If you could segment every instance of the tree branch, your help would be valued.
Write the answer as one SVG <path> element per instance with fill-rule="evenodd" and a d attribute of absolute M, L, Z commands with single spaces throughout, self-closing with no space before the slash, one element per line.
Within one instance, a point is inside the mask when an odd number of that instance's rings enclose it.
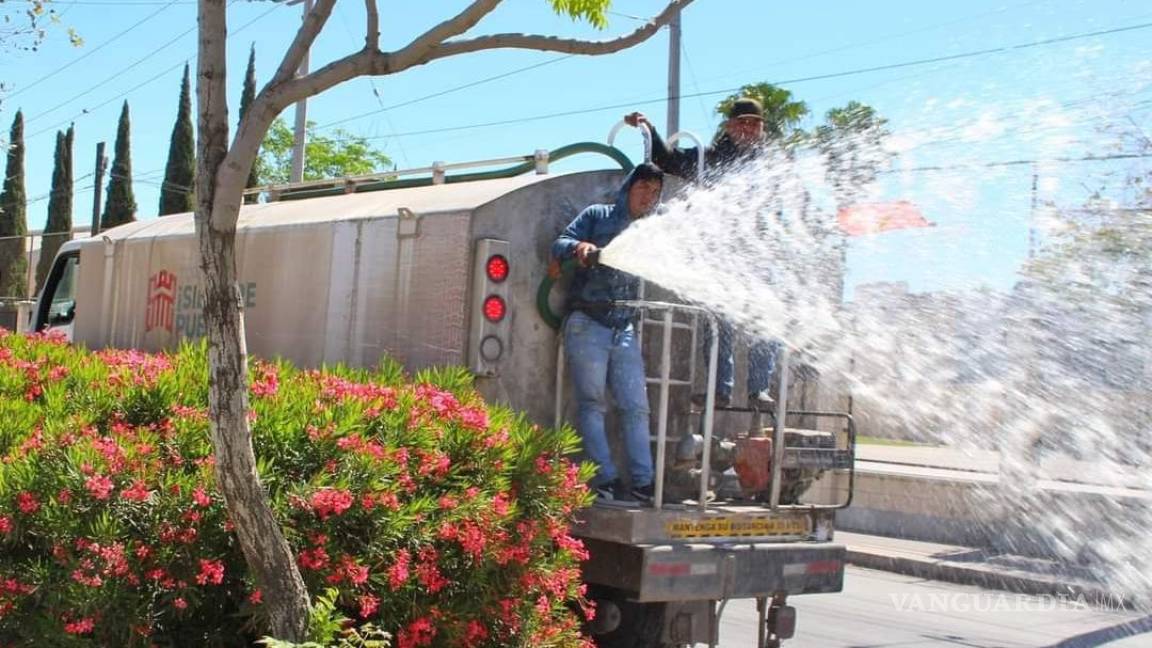
<path fill-rule="evenodd" d="M 220 166 L 217 175 L 216 204 L 212 214 L 236 214 L 231 210 L 234 201 L 238 210 L 248 173 L 258 154 L 261 145 L 272 122 L 284 109 L 302 99 L 319 94 L 341 83 L 365 75 L 390 73 L 389 56 L 378 51 L 362 50 L 333 62 L 305 76 L 267 85 L 254 100 L 242 119 L 226 158 Z M 219 227 L 229 227 L 224 222 Z"/>
<path fill-rule="evenodd" d="M 439 24 L 415 39 L 405 47 L 392 54 L 397 62 L 397 71 L 428 61 L 428 53 L 438 47 L 446 40 L 464 33 L 475 25 L 495 8 L 503 0 L 474 0 L 470 6 L 454 17 Z"/>
<path fill-rule="evenodd" d="M 695 0 L 671 0 L 664 10 L 649 22 L 631 33 L 615 39 L 604 41 L 587 41 L 576 39 L 565 39 L 537 35 L 510 33 L 489 35 L 470 39 L 445 42 L 437 46 L 422 60 L 406 65 L 406 60 L 397 61 L 396 65 L 400 69 L 442 58 L 483 50 L 513 48 L 587 55 L 599 55 L 611 53 L 628 48 L 644 41 L 669 22 L 684 8 Z"/>
<path fill-rule="evenodd" d="M 294 77 L 302 61 L 329 18 L 337 0 L 318 0 L 306 16 L 292 43 L 286 52 L 277 71 L 267 86 L 270 87 Z"/>
<path fill-rule="evenodd" d="M 367 15 L 366 38 L 365 47 L 370 51 L 377 51 L 379 48 L 379 15 L 376 0 L 364 0 Z"/>

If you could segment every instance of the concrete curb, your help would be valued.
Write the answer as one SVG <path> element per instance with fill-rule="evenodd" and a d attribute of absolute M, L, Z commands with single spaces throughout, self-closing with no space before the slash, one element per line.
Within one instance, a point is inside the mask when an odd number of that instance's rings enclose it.
<path fill-rule="evenodd" d="M 979 565 L 966 565 L 944 560 L 903 555 L 862 549 L 848 546 L 846 558 L 848 563 L 861 567 L 891 572 L 921 578 L 1006 591 L 1037 596 L 1050 596 L 1068 600 L 1083 601 L 1090 605 L 1113 608 L 1136 609 L 1140 607 L 1135 602 L 1118 597 L 1101 584 L 1050 577 L 1018 571 Z"/>

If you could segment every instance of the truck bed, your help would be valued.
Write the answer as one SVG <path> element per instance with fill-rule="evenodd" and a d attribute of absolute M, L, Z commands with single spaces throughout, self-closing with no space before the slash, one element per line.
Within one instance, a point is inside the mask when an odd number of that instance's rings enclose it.
<path fill-rule="evenodd" d="M 583 565 L 585 581 L 627 592 L 632 599 L 642 602 L 716 600 L 772 596 L 777 593 L 798 594 L 836 592 L 842 589 L 846 548 L 831 542 L 834 510 L 772 510 L 756 505 L 724 505 L 698 509 L 635 509 L 597 505 L 582 511 L 572 533 L 584 541 L 592 557 Z"/>

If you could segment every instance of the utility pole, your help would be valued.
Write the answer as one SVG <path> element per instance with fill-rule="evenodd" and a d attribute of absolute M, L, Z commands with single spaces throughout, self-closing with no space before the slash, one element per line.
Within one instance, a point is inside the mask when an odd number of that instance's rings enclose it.
<path fill-rule="evenodd" d="M 671 135 L 680 131 L 680 72 L 681 50 L 681 12 L 678 10 L 668 25 L 670 35 L 669 44 L 667 113 L 667 127 L 666 134 Z"/>
<path fill-rule="evenodd" d="M 92 217 L 90 235 L 95 236 L 101 231 L 101 199 L 102 193 L 103 177 L 108 160 L 105 155 L 105 142 L 101 142 L 97 143 L 96 157 Z"/>
<path fill-rule="evenodd" d="M 305 159 L 306 131 L 307 117 L 307 99 L 305 98 L 296 103 L 295 108 L 294 142 L 290 182 L 301 182 L 303 178 Z M 306 49 L 297 72 L 297 77 L 306 76 L 309 72 L 309 58 L 310 52 Z M 303 19 L 306 20 L 312 8 L 312 0 L 303 0 Z"/>

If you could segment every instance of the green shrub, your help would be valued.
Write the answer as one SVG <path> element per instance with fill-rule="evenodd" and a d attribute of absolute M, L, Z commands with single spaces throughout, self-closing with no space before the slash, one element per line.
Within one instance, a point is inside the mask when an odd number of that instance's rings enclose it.
<path fill-rule="evenodd" d="M 584 483 L 591 471 L 565 460 L 577 441 L 572 432 L 541 429 L 506 409 L 485 404 L 472 389 L 469 374 L 458 369 L 424 372 L 408 383 L 395 363 L 370 371 L 338 367 L 303 372 L 283 363 L 252 362 L 252 428 L 261 477 L 313 595 L 333 589 L 331 603 L 341 614 L 392 636 L 394 646 L 564 646 L 585 644 L 570 604 L 583 602 L 578 568 L 585 549 L 567 533 L 573 512 L 589 502 Z M 265 632 L 260 591 L 251 581 L 216 484 L 207 417 L 207 365 L 204 345 L 186 346 L 167 356 L 115 350 L 89 352 L 44 336 L 0 336 L 0 548 L 0 645 L 105 646 L 249 646 Z"/>

